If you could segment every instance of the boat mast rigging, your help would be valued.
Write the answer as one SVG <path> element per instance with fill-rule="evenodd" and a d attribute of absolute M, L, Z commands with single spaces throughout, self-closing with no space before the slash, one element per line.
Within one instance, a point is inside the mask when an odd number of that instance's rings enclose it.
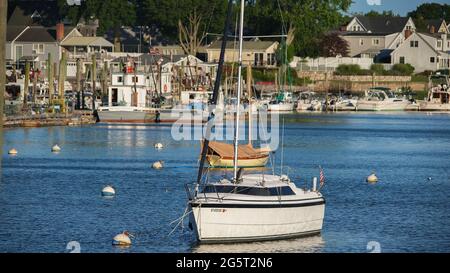
<path fill-rule="evenodd" d="M 226 22 L 224 28 L 222 41 L 221 50 L 217 72 L 215 84 L 214 85 L 213 96 L 210 102 L 210 110 L 217 105 L 218 96 L 221 82 L 222 72 L 223 70 L 225 53 L 228 36 L 228 29 L 230 24 L 234 0 L 229 0 L 228 3 Z M 212 126 L 211 125 L 211 121 L 213 121 L 215 116 L 214 111 L 210 111 L 210 112 L 206 126 L 207 126 L 204 139 L 198 173 L 197 178 L 197 184 L 200 184 L 203 174 L 203 170 L 207 152 L 209 148 L 209 144 L 211 133 Z"/>
<path fill-rule="evenodd" d="M 239 133 L 239 129 L 240 103 L 242 87 L 242 63 L 243 41 L 243 35 L 244 13 L 244 0 L 241 0 L 240 20 L 239 41 L 239 48 L 238 71 L 238 79 L 237 94 L 236 111 L 235 124 L 234 147 L 234 177 L 233 179 L 236 184 L 238 181 L 238 155 Z"/>

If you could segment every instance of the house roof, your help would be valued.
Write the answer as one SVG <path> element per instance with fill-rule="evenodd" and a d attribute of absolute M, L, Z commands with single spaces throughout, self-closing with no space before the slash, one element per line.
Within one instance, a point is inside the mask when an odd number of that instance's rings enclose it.
<path fill-rule="evenodd" d="M 26 27 L 27 26 L 7 26 L 6 41 L 8 41 L 9 42 L 14 40 Z"/>
<path fill-rule="evenodd" d="M 24 31 L 16 40 L 16 42 L 40 42 L 49 43 L 56 42 L 56 41 L 50 34 L 46 28 L 39 26 L 31 26 L 31 27 Z"/>
<path fill-rule="evenodd" d="M 402 32 L 405 26 L 409 19 L 408 17 L 399 17 L 377 16 L 356 16 L 357 20 L 364 26 L 364 28 L 373 33 L 380 33 L 387 34 L 391 33 Z"/>
<path fill-rule="evenodd" d="M 441 39 L 443 34 L 444 33 L 434 33 L 420 32 L 419 34 L 431 37 L 438 39 Z M 450 38 L 450 34 L 446 34 L 448 39 Z"/>
<path fill-rule="evenodd" d="M 41 3 L 44 1 L 23 0 L 18 1 L 10 1 L 11 3 L 8 8 L 9 12 L 8 25 L 20 25 L 25 26 L 32 25 L 38 23 L 42 24 L 45 26 L 54 26 L 57 22 L 61 20 L 58 6 L 57 1 L 45 1 L 45 4 Z"/>
<path fill-rule="evenodd" d="M 244 41 L 243 44 L 243 49 L 246 50 L 266 50 L 275 43 L 279 44 L 277 43 L 279 42 L 271 41 Z M 216 40 L 206 49 L 215 49 L 220 50 L 221 48 L 222 41 L 220 40 Z M 238 43 L 237 41 L 228 41 L 226 47 L 226 49 L 237 49 L 239 48 Z"/>
<path fill-rule="evenodd" d="M 113 47 L 113 44 L 108 41 L 102 37 L 70 37 L 61 43 L 61 45 L 66 46 L 96 46 L 109 47 Z"/>
<path fill-rule="evenodd" d="M 422 32 L 428 31 L 426 32 L 431 32 L 431 30 L 434 26 L 434 31 L 437 33 L 444 22 L 445 26 L 446 25 L 445 20 L 441 19 L 430 19 L 428 20 L 424 20 L 423 25 L 422 23 L 420 28 L 418 29 Z"/>

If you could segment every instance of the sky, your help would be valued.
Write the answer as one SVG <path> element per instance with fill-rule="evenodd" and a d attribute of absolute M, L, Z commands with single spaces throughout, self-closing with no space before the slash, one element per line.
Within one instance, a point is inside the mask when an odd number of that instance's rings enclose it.
<path fill-rule="evenodd" d="M 399 14 L 402 16 L 406 15 L 408 12 L 416 9 L 416 7 L 424 3 L 433 3 L 450 4 L 450 0 L 436 0 L 432 1 L 422 0 L 352 0 L 354 2 L 350 8 L 349 12 L 352 13 L 356 12 L 361 13 L 361 12 L 365 13 L 371 10 L 381 11 L 386 10 L 393 10 L 395 14 Z"/>

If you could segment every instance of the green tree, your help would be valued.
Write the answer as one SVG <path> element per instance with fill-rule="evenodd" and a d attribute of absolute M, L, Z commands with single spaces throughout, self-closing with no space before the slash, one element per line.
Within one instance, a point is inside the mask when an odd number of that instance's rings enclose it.
<path fill-rule="evenodd" d="M 139 11 L 146 15 L 144 16 L 139 16 L 139 21 L 141 25 L 155 26 L 168 38 L 174 41 L 178 41 L 178 24 L 180 19 L 184 23 L 188 23 L 189 19 L 189 15 L 195 12 L 202 16 L 201 29 L 202 32 L 222 32 L 225 20 L 227 3 L 227 0 L 151 0 L 139 0 Z"/>
<path fill-rule="evenodd" d="M 399 15 L 398 14 L 394 14 L 394 12 L 390 10 L 388 11 L 382 11 L 381 13 L 377 11 L 373 10 L 371 10 L 371 11 L 365 14 L 364 15 L 364 16 L 373 17 L 381 17 L 379 16 L 386 17 L 399 17 Z"/>
<path fill-rule="evenodd" d="M 349 0 L 305 0 L 301 1 L 295 0 L 282 0 L 278 1 L 268 0 L 258 0 L 256 1 L 248 1 L 247 16 L 248 24 L 247 24 L 249 31 L 258 35 L 265 34 L 278 34 L 282 33 L 286 34 L 288 26 L 292 24 L 296 31 L 294 43 L 296 55 L 314 57 L 319 55 L 319 51 L 318 44 L 322 35 L 331 29 L 336 28 L 343 23 L 343 18 L 342 11 L 347 11 L 353 1 Z"/>
<path fill-rule="evenodd" d="M 98 32 L 100 35 L 111 29 L 117 29 L 122 26 L 130 26 L 134 25 L 136 17 L 136 13 L 135 9 L 136 5 L 136 1 L 122 0 L 110 0 L 106 1 L 102 0 L 90 0 L 82 1 L 80 6 L 74 5 L 69 6 L 66 0 L 58 0 L 58 4 L 61 17 L 67 17 L 75 24 L 83 17 L 86 19 L 95 18 L 99 20 L 99 27 Z"/>
<path fill-rule="evenodd" d="M 448 4 L 430 3 L 424 3 L 416 8 L 416 10 L 409 12 L 408 15 L 414 19 L 420 19 L 424 20 L 431 19 L 445 19 L 447 22 L 450 21 L 450 5 Z"/>

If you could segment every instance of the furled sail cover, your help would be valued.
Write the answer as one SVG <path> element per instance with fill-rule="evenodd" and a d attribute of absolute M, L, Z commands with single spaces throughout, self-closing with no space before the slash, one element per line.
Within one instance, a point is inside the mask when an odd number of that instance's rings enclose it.
<path fill-rule="evenodd" d="M 211 141 L 209 144 L 208 154 L 215 154 L 225 159 L 229 159 L 234 157 L 234 148 L 233 144 L 230 144 L 221 142 L 217 142 Z M 260 151 L 260 149 L 256 149 L 249 144 L 238 145 L 238 159 L 253 159 L 258 158 L 265 157 L 269 154 L 265 151 Z"/>

